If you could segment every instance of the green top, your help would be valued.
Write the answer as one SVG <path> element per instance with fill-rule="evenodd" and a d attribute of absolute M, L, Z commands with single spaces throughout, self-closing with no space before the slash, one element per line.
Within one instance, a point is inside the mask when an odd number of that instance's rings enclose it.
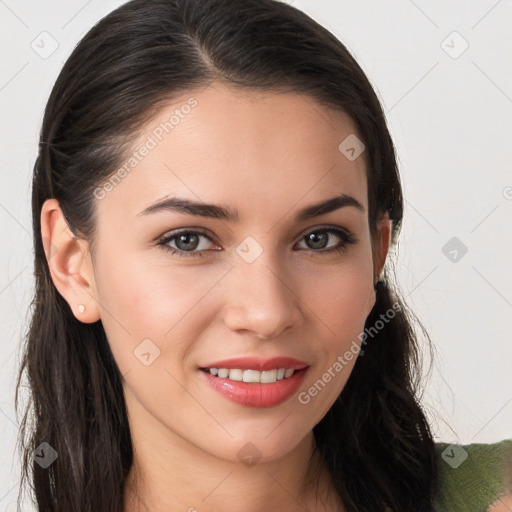
<path fill-rule="evenodd" d="M 440 457 L 440 490 L 437 501 L 436 512 L 487 512 L 489 505 L 497 503 L 500 497 L 509 496 L 503 499 L 502 511 L 512 511 L 512 438 L 492 444 L 484 444 L 476 443 L 465 445 L 442 443 L 436 443 L 436 449 Z"/>

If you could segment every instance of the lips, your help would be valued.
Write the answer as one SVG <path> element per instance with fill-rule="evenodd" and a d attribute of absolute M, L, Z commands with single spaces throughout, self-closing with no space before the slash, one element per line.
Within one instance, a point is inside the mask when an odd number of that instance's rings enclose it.
<path fill-rule="evenodd" d="M 297 392 L 303 381 L 309 366 L 306 362 L 289 357 L 282 356 L 266 359 L 250 356 L 230 359 L 213 361 L 198 367 L 201 379 L 210 387 L 231 401 L 247 407 L 255 407 L 266 408 L 276 406 L 284 402 Z M 243 370 L 245 375 L 246 370 L 254 370 L 258 372 L 269 372 L 273 370 L 286 369 L 294 372 L 289 377 L 273 382 L 262 383 L 256 382 L 243 382 L 221 377 L 215 373 L 221 368 L 225 374 L 227 370 Z"/>

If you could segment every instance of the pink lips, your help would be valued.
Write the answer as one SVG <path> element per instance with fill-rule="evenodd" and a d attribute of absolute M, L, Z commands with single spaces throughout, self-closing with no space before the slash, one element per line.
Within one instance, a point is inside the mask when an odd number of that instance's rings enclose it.
<path fill-rule="evenodd" d="M 278 357 L 267 360 L 250 357 L 245 357 L 211 363 L 203 368 L 251 369 L 261 371 L 283 368 L 290 368 L 295 370 L 292 376 L 272 383 L 248 383 L 215 376 L 206 371 L 200 371 L 201 378 L 215 390 L 232 401 L 248 407 L 268 408 L 281 404 L 297 392 L 303 381 L 308 368 L 307 364 L 292 358 L 284 357 Z"/>

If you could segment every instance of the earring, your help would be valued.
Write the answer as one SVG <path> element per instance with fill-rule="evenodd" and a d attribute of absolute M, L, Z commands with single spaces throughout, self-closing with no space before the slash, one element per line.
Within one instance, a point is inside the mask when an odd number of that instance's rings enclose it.
<path fill-rule="evenodd" d="M 83 313 L 85 311 L 86 307 L 85 305 L 81 304 L 79 304 L 78 309 L 80 313 Z"/>

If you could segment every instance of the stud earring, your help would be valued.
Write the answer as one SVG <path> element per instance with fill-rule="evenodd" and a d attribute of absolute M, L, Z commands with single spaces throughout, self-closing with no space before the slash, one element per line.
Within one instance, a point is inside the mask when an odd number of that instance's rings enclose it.
<path fill-rule="evenodd" d="M 78 309 L 80 313 L 83 313 L 85 311 L 86 307 L 85 305 L 81 304 L 79 304 Z"/>

